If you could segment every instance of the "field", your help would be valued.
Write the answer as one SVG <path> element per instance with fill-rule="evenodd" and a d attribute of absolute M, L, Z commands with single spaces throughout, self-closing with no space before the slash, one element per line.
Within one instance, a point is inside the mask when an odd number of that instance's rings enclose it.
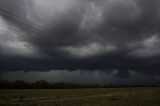
<path fill-rule="evenodd" d="M 100 88 L 80 89 L 43 89 L 15 90 L 0 90 L 0 106 L 160 106 L 160 88 L 153 88 L 149 87 L 147 88 L 130 88 L 132 89 L 124 88 Z"/>

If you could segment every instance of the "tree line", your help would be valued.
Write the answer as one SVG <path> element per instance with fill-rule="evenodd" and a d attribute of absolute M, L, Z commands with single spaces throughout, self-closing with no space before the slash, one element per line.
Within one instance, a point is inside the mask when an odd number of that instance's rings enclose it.
<path fill-rule="evenodd" d="M 120 87 L 128 87 L 128 85 L 118 85 L 108 84 L 104 85 L 94 84 L 80 84 L 68 83 L 62 82 L 54 83 L 50 83 L 45 80 L 40 80 L 33 82 L 28 82 L 20 80 L 14 81 L 4 80 L 0 80 L 0 89 L 71 89 L 86 88 L 105 88 Z M 130 87 L 147 87 L 145 86 L 151 87 L 155 87 L 160 85 L 133 85 Z"/>

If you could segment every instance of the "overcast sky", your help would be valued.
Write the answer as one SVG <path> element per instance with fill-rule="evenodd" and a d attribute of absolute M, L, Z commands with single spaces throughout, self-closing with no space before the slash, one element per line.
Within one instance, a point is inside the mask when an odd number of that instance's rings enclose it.
<path fill-rule="evenodd" d="M 115 77 L 127 78 L 128 74 L 128 68 L 134 72 L 149 76 L 154 78 L 160 76 L 160 6 L 160 0 L 0 0 L 0 74 L 10 71 L 42 71 L 47 72 L 51 70 L 63 70 L 74 71 L 79 70 L 94 71 L 96 70 L 111 73 L 115 70 L 117 70 Z"/>

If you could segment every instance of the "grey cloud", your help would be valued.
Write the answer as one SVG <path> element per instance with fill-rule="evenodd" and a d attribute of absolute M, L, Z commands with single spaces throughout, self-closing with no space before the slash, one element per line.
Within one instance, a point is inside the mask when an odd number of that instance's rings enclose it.
<path fill-rule="evenodd" d="M 160 48 L 159 39 L 159 32 L 160 20 L 159 22 L 160 15 L 159 0 L 140 0 L 84 0 L 80 1 L 76 0 L 71 0 L 67 1 L 63 0 L 57 1 L 59 0 L 26 0 L 28 1 L 22 0 L 14 0 L 17 1 L 13 3 L 5 0 L 0 1 L 3 6 L 0 5 L 1 8 L 6 9 L 12 13 L 17 15 L 25 20 L 25 22 L 20 21 L 20 20 L 13 16 L 3 15 L 2 13 L 1 17 L 10 25 L 24 33 L 24 35 L 16 33 L 19 38 L 16 42 L 27 43 L 33 49 L 32 54 L 28 54 L 34 56 L 28 57 L 25 55 L 20 56 L 16 55 L 5 57 L 0 56 L 1 60 L 0 62 L 2 70 L 25 70 L 27 71 L 32 70 L 47 71 L 53 69 L 60 69 L 75 70 L 79 69 L 90 70 L 110 70 L 115 69 L 119 70 L 118 76 L 122 76 L 124 77 L 127 73 L 127 69 L 129 64 L 133 64 L 133 70 L 144 74 L 146 73 L 153 76 L 157 74 L 160 75 L 159 68 L 160 70 L 159 63 L 160 65 L 159 56 L 159 46 Z M 1 45 L 6 44 L 1 41 L 0 46 L 0 50 L 7 50 L 8 47 Z M 14 40 L 13 36 L 9 32 L 8 38 L 6 42 L 10 39 Z M 1 34 L 0 39 L 4 38 L 4 34 L 0 33 Z M 40 55 L 36 59 L 33 54 Z M 30 51 L 29 46 L 24 46 Z M 12 67 L 7 67 L 6 64 L 10 65 Z M 14 52 L 9 51 L 11 55 Z M 16 61 L 7 61 L 13 59 Z M 154 34 L 158 34 L 155 37 Z M 25 49 L 20 49 L 23 51 Z"/>
<path fill-rule="evenodd" d="M 132 45 L 131 43 L 129 47 L 133 49 L 132 51 L 131 49 L 131 55 L 133 55 L 141 57 L 146 57 L 159 56 L 160 52 L 159 47 L 160 49 L 160 40 L 157 34 L 154 35 L 148 38 L 144 39 L 142 40 L 144 41 L 134 42 Z"/>

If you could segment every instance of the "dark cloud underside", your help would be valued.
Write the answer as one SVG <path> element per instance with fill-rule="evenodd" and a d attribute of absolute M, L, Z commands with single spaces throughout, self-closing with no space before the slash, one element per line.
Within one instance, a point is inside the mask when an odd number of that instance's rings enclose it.
<path fill-rule="evenodd" d="M 116 76 L 123 77 L 127 76 L 129 66 L 134 71 L 153 76 L 160 76 L 160 29 L 160 20 L 159 22 L 160 14 L 160 1 L 158 0 L 107 0 L 81 0 L 83 1 L 75 0 L 11 0 L 1 0 L 0 3 L 0 54 L 0 68 L 1 72 L 22 70 L 27 71 L 41 71 L 58 70 L 68 70 L 72 71 L 80 69 L 87 70 L 96 70 L 109 72 L 115 69 L 119 72 Z"/>

